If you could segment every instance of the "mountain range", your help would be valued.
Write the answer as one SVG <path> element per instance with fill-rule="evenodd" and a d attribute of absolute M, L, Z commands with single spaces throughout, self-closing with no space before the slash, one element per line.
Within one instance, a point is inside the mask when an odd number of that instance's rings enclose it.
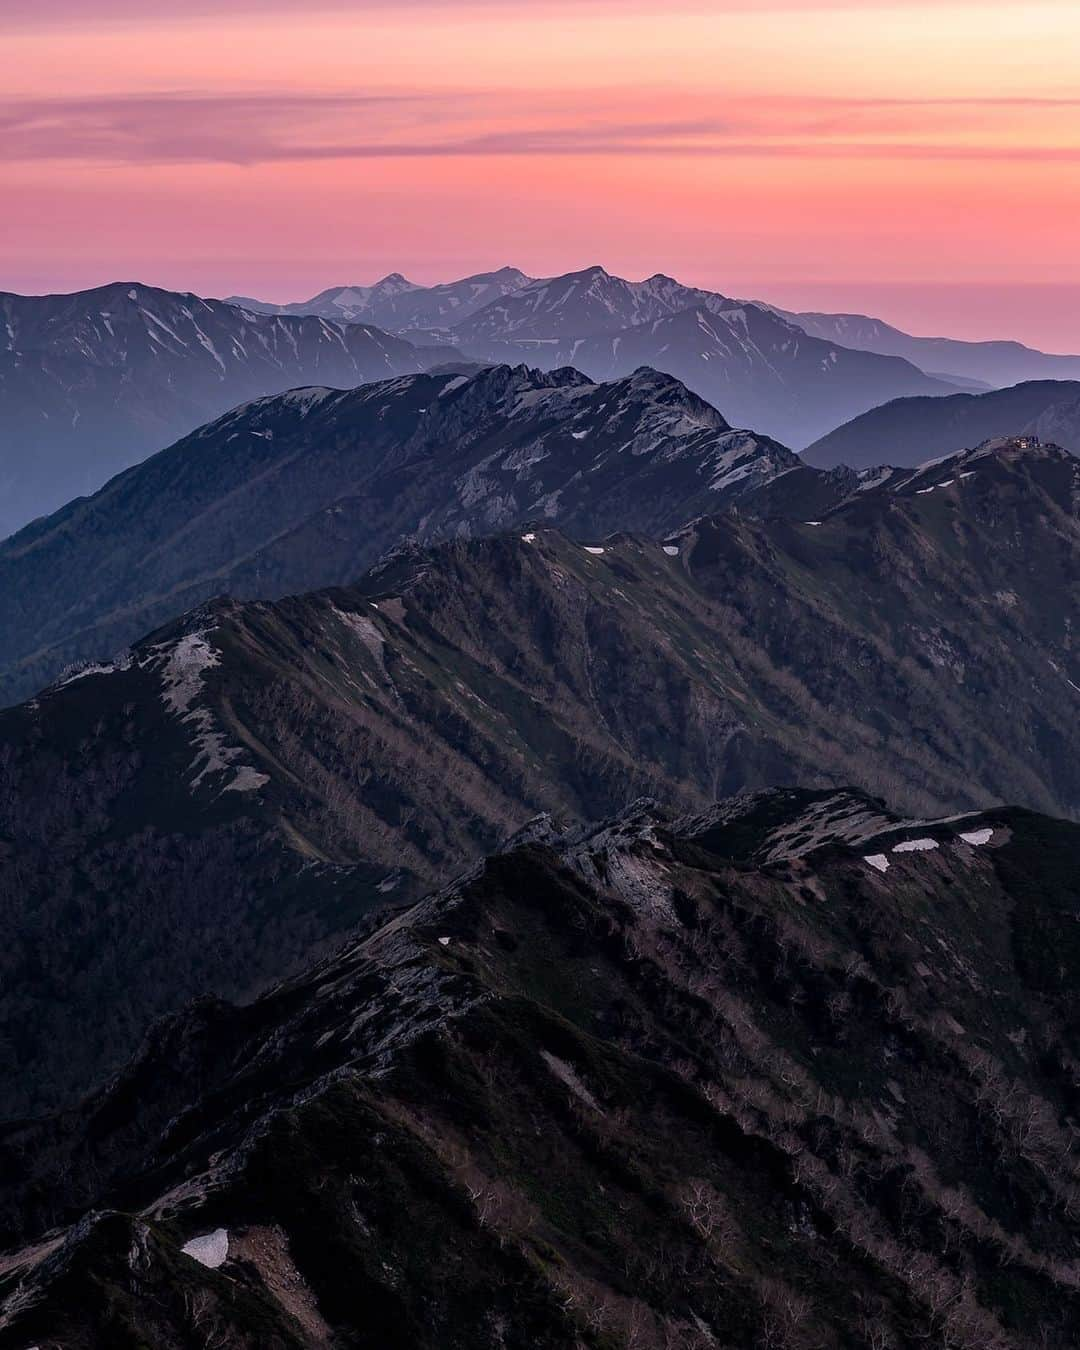
<path fill-rule="evenodd" d="M 596 267 L 540 281 L 509 267 L 434 286 L 418 286 L 396 272 L 369 286 L 333 287 L 306 302 L 279 305 L 238 296 L 223 302 L 131 283 L 117 283 L 69 295 L 0 295 L 0 413 L 5 431 L 0 453 L 0 536 L 101 486 L 111 476 L 243 401 L 305 385 L 350 388 L 373 379 L 455 363 L 457 368 L 524 362 L 548 371 L 571 364 L 595 380 L 624 378 L 643 365 L 675 376 L 720 410 L 733 425 L 752 426 L 798 451 L 874 407 L 899 398 L 942 396 L 1025 380 L 1074 377 L 1080 374 L 1080 358 L 1050 356 L 1012 343 L 971 343 L 915 338 L 865 316 L 796 314 L 684 284 L 662 274 L 632 283 Z M 994 426 L 986 434 L 1011 434 L 1020 428 Z"/>
<path fill-rule="evenodd" d="M 555 522 L 586 538 L 622 528 L 658 535 L 742 499 L 768 479 L 800 466 L 798 456 L 766 437 L 731 429 L 719 413 L 670 377 L 644 370 L 622 380 L 598 385 L 572 369 L 545 373 L 499 366 L 476 374 L 408 376 L 347 391 L 303 389 L 242 406 L 117 478 L 92 497 L 74 503 L 0 543 L 0 684 L 9 702 L 45 684 L 72 660 L 100 657 L 212 595 L 273 596 L 353 580 L 404 537 L 425 541 L 462 533 L 480 533 L 533 519 Z"/>
<path fill-rule="evenodd" d="M 457 281 L 424 287 L 410 282 L 399 273 L 392 273 L 371 286 L 333 287 L 304 302 L 280 305 L 238 296 L 229 297 L 226 302 L 261 313 L 323 317 L 334 321 L 362 322 L 393 331 L 441 329 L 469 318 L 479 309 L 530 284 L 533 279 L 516 269 L 507 267 L 494 272 L 474 275 Z"/>
<path fill-rule="evenodd" d="M 1057 443 L 1080 455 L 1080 382 L 1039 381 L 977 395 L 962 394 L 940 399 L 908 398 L 888 402 L 839 427 L 806 449 L 803 456 L 807 463 L 822 467 L 849 466 L 857 469 L 880 465 L 914 466 L 934 456 L 948 454 L 997 436 L 1031 436 Z"/>
<path fill-rule="evenodd" d="M 863 315 L 792 315 L 657 276 L 632 283 L 596 267 L 541 280 L 507 268 L 428 288 L 397 274 L 291 305 L 212 301 L 128 283 L 65 297 L 0 297 L 1 530 L 0 633 L 0 1350 L 930 1350 L 1072 1350 L 1080 1320 L 1080 1054 L 1075 989 L 1080 972 L 1080 384 L 1067 362 L 1017 346 L 913 338 Z"/>
<path fill-rule="evenodd" d="M 1047 354 L 1013 341 L 967 341 L 936 337 L 916 337 L 878 319 L 864 314 L 790 311 L 760 300 L 753 307 L 768 310 L 815 338 L 841 347 L 901 358 L 930 375 L 954 384 L 997 388 L 1030 381 L 1080 379 L 1080 356 Z M 417 285 L 396 272 L 371 286 L 334 287 L 305 302 L 279 306 L 243 297 L 231 297 L 229 302 L 270 313 L 318 314 L 323 317 L 359 320 L 395 331 L 408 327 L 422 330 L 454 327 L 490 303 L 496 316 L 500 308 L 495 302 L 522 290 L 533 296 L 547 286 L 554 297 L 571 292 L 575 278 L 604 274 L 601 267 L 540 281 L 510 267 L 436 286 Z M 690 308 L 709 310 L 738 308 L 742 304 L 706 289 L 686 286 L 660 273 L 636 284 L 611 277 L 612 290 L 621 290 L 627 300 L 616 306 L 620 327 L 628 327 Z M 565 327 L 562 336 L 583 336 L 612 331 L 613 323 L 602 309 L 593 314 L 593 325 Z M 509 335 L 495 322 L 485 336 L 491 341 Z"/>
<path fill-rule="evenodd" d="M 921 816 L 1013 802 L 1061 815 L 1080 817 L 1080 674 L 1076 654 L 1080 464 L 1063 451 L 1006 441 L 913 474 L 900 471 L 858 489 L 818 523 L 730 514 L 706 517 L 659 542 L 624 533 L 585 545 L 543 525 L 493 537 L 400 549 L 353 586 L 270 602 L 216 601 L 0 716 L 0 913 L 7 936 L 0 960 L 0 1114 L 70 1102 L 133 1051 L 149 1021 L 199 993 L 246 996 L 377 909 L 417 897 L 542 811 L 571 822 L 597 820 L 644 793 L 686 811 L 747 787 L 856 785 Z"/>
<path fill-rule="evenodd" d="M 265 316 L 216 301 L 135 284 L 119 283 L 70 295 L 31 297 L 0 293 L 0 537 L 77 496 L 96 489 L 114 474 L 244 400 L 310 383 L 351 387 L 369 380 L 424 369 L 423 357 L 409 342 L 364 325 L 335 323 L 319 318 Z"/>
<path fill-rule="evenodd" d="M 956 387 L 927 375 L 902 359 L 855 351 L 810 336 L 767 309 L 687 286 L 661 274 L 634 284 L 594 267 L 562 277 L 535 282 L 487 305 L 438 335 L 469 355 L 490 361 L 530 363 L 546 369 L 571 364 L 597 379 L 619 378 L 644 365 L 676 376 L 737 424 L 752 425 L 798 449 L 852 415 L 895 396 L 952 393 Z"/>
<path fill-rule="evenodd" d="M 645 803 L 596 829 L 561 835 L 545 820 L 452 886 L 359 935 L 339 953 L 244 1008 L 208 998 L 156 1028 L 137 1058 L 105 1089 L 65 1116 L 7 1127 L 0 1139 L 4 1231 L 13 1247 L 0 1266 L 0 1346 L 55 1346 L 384 1347 L 389 1350 L 569 1350 L 585 1347 L 948 1347 L 952 1350 L 1068 1350 L 1077 1320 L 1075 997 L 1080 951 L 1076 928 L 1078 827 L 1010 808 L 941 820 L 905 820 L 857 793 L 778 791 L 739 798 L 679 820 Z"/>

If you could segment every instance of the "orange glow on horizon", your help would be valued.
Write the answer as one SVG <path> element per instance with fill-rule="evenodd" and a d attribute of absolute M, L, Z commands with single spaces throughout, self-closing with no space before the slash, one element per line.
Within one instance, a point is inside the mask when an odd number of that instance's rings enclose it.
<path fill-rule="evenodd" d="M 630 276 L 661 270 L 737 295 L 757 291 L 784 303 L 812 303 L 815 293 L 861 309 L 860 290 L 894 290 L 909 326 L 925 296 L 924 332 L 936 328 L 974 337 L 1008 332 L 1009 310 L 956 312 L 958 287 L 1027 288 L 1030 303 L 1012 332 L 1049 346 L 1080 348 L 1080 332 L 1052 291 L 1080 296 L 1075 224 L 1080 203 L 1080 11 L 1070 0 L 847 3 L 615 4 L 378 3 L 305 7 L 287 0 L 229 0 L 219 7 L 162 3 L 151 20 L 126 0 L 96 5 L 40 0 L 5 35 L 5 230 L 0 245 L 0 289 L 65 289 L 122 276 L 215 293 L 234 291 L 291 299 L 335 283 L 367 281 L 392 268 L 429 281 L 510 262 L 540 276 L 597 262 Z"/>

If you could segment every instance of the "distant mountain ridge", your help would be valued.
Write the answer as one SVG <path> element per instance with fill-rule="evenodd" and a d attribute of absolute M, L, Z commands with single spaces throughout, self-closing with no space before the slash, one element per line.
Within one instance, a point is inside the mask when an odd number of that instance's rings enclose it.
<path fill-rule="evenodd" d="M 547 370 L 571 363 L 595 379 L 621 378 L 643 364 L 675 376 L 722 411 L 733 424 L 750 425 L 798 449 L 847 418 L 893 396 L 952 393 L 956 386 L 929 376 L 902 358 L 856 351 L 812 337 L 771 310 L 683 284 L 661 273 L 634 283 L 594 267 L 513 287 L 469 313 L 459 310 L 433 321 L 432 339 L 455 346 L 463 356 L 498 363 L 526 362 Z M 415 321 L 433 293 L 413 287 L 403 294 Z M 321 297 L 299 308 L 324 312 Z M 421 341 L 420 333 L 409 328 L 409 337 Z"/>
<path fill-rule="evenodd" d="M 793 452 L 767 437 L 730 428 L 721 414 L 670 377 L 644 370 L 618 381 L 597 385 L 572 368 L 548 373 L 494 366 L 472 376 L 424 374 L 366 385 L 352 391 L 305 389 L 246 404 L 120 476 L 96 494 L 30 526 L 0 546 L 0 686 L 8 702 L 43 685 L 70 661 L 114 650 L 161 622 L 217 593 L 267 597 L 353 580 L 405 537 L 423 540 L 500 529 L 532 518 L 555 522 L 586 537 L 624 528 L 662 535 L 698 515 L 721 509 L 801 462 Z"/>
<path fill-rule="evenodd" d="M 290 304 L 274 304 L 237 296 L 228 297 L 225 302 L 269 314 L 313 315 L 334 320 L 361 322 L 396 331 L 439 328 L 459 322 L 494 300 L 531 284 L 532 279 L 516 269 L 507 267 L 494 272 L 474 275 L 457 281 L 427 286 L 415 285 L 399 273 L 392 273 L 370 286 L 331 287 L 308 301 Z"/>
<path fill-rule="evenodd" d="M 770 311 L 813 337 L 846 348 L 902 358 L 934 378 L 996 389 L 1033 380 L 1080 379 L 1080 355 L 1055 355 L 1009 340 L 976 341 L 912 335 L 880 319 L 860 313 L 797 312 L 764 300 L 733 300 L 708 289 L 688 286 L 660 273 L 639 283 L 610 279 L 632 299 L 620 307 L 623 328 L 692 307 L 712 310 L 738 307 L 747 303 Z M 557 278 L 533 279 L 513 267 L 435 286 L 416 285 L 395 272 L 371 287 L 334 287 L 307 301 L 289 305 L 275 305 L 242 297 L 230 297 L 229 301 L 270 313 L 322 314 L 326 317 L 358 319 L 396 330 L 395 303 L 401 302 L 410 327 L 437 327 L 459 323 L 472 315 L 462 309 L 455 318 L 450 307 L 438 304 L 438 297 L 458 295 L 473 284 L 498 280 L 506 297 L 527 291 L 535 303 L 537 292 L 554 285 L 556 294 L 575 278 L 607 274 L 595 267 Z M 484 337 L 507 336 L 522 320 L 499 323 L 498 295 L 483 302 L 493 306 Z M 597 332 L 612 332 L 614 326 L 608 321 Z M 587 326 L 569 336 L 589 336 Z"/>
<path fill-rule="evenodd" d="M 113 475 L 243 400 L 313 383 L 350 387 L 370 380 L 423 369 L 426 363 L 408 341 L 365 325 L 338 323 L 319 318 L 255 314 L 224 303 L 137 284 L 118 283 L 71 295 L 34 297 L 0 294 L 0 537 L 77 496 L 94 490 Z"/>
<path fill-rule="evenodd" d="M 395 273 L 370 288 L 336 288 L 295 306 L 265 306 L 275 312 L 338 314 L 337 304 L 356 316 L 400 332 L 401 327 L 440 330 L 437 337 L 487 359 L 512 362 L 523 359 L 541 365 L 573 363 L 597 378 L 612 372 L 611 349 L 627 343 L 635 347 L 638 361 L 687 379 L 693 365 L 724 360 L 721 352 L 689 343 L 652 341 L 644 325 L 689 311 L 720 315 L 764 311 L 839 352 L 857 351 L 907 362 L 936 384 L 921 390 L 911 387 L 876 398 L 878 387 L 889 389 L 899 372 L 868 362 L 862 372 L 877 383 L 865 408 L 892 397 L 959 391 L 976 392 L 1035 380 L 1080 378 L 1080 356 L 1051 355 L 1008 341 L 970 342 L 953 339 L 916 337 L 878 319 L 860 314 L 798 313 L 766 302 L 737 300 L 660 274 L 632 283 L 595 266 L 562 276 L 536 280 L 510 269 L 436 287 L 417 286 Z M 726 390 L 702 368 L 689 383 L 736 421 L 754 424 L 799 449 L 855 414 L 852 410 L 826 425 L 806 414 L 802 423 L 763 421 L 759 406 L 741 402 L 737 366 L 724 368 L 732 388 Z M 469 284 L 498 278 L 502 289 L 485 303 L 452 311 L 439 297 L 473 293 Z M 594 367 L 588 340 L 608 337 L 606 365 L 602 350 Z M 779 334 L 763 345 L 773 360 L 785 341 Z M 1012 428 L 998 427 L 985 434 L 1007 434 Z M 385 288 L 389 299 L 384 308 L 379 298 Z M 837 412 L 839 404 L 825 404 L 826 411 Z M 779 385 L 781 399 L 792 396 Z M 736 400 L 726 408 L 724 396 Z"/>
<path fill-rule="evenodd" d="M 856 469 L 885 464 L 911 467 L 929 459 L 1000 436 L 1032 436 L 1056 443 L 1080 455 L 1080 382 L 1037 381 L 982 394 L 959 394 L 940 399 L 906 398 L 885 403 L 839 427 L 807 448 L 803 456 L 807 463 L 827 469 L 843 464 Z"/>
<path fill-rule="evenodd" d="M 811 335 L 849 347 L 902 357 L 923 369 L 947 379 L 962 377 L 995 389 L 1035 380 L 1080 380 L 1080 356 L 1044 353 L 1014 341 L 966 341 L 948 338 L 916 337 L 878 319 L 859 314 L 801 313 L 770 306 L 779 314 Z"/>

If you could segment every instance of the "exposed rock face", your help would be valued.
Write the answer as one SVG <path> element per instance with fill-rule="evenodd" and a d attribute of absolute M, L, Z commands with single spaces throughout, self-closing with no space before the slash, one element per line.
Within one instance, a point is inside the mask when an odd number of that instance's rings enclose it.
<path fill-rule="evenodd" d="M 1072 1346 L 1077 1315 L 1076 1022 L 1080 828 L 1008 807 L 958 819 L 901 819 L 860 793 L 792 790 L 749 795 L 675 822 L 646 802 L 597 830 L 559 837 L 546 822 L 458 882 L 361 936 L 337 955 L 243 1009 L 208 1000 L 158 1028 L 132 1066 L 74 1113 L 5 1131 L 0 1160 L 10 1178 L 3 1221 L 11 1248 L 0 1273 L 0 1345 L 169 1347 L 210 1337 L 217 1346 L 580 1347 L 943 1346 L 1000 1350 Z"/>

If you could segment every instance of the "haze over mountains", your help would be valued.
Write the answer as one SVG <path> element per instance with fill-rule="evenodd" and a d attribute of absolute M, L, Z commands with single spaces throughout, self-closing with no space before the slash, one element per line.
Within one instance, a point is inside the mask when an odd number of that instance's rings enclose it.
<path fill-rule="evenodd" d="M 854 316 L 796 315 L 686 285 L 662 275 L 631 283 L 595 267 L 540 281 L 510 267 L 435 286 L 416 286 L 396 272 L 371 286 L 334 287 L 307 302 L 279 305 L 237 297 L 226 303 L 124 282 L 66 296 L 0 296 L 0 420 L 0 537 L 72 498 L 98 489 L 109 477 L 244 400 L 309 384 L 346 389 L 388 375 L 422 371 L 446 361 L 528 365 L 548 370 L 571 364 L 594 380 L 623 379 L 643 364 L 675 376 L 723 412 L 727 420 L 800 450 L 853 418 L 899 397 L 950 395 L 961 389 L 1080 374 L 1080 359 L 1048 356 L 1014 344 L 975 344 L 912 338 L 874 320 Z M 989 434 L 1018 434 L 1018 426 L 997 426 Z"/>
<path fill-rule="evenodd" d="M 533 519 L 558 522 L 586 538 L 623 527 L 659 535 L 744 497 L 762 483 L 801 465 L 797 456 L 769 438 L 731 429 L 719 413 L 670 377 L 647 371 L 599 386 L 572 369 L 547 373 L 498 366 L 472 376 L 434 375 L 404 377 L 347 391 L 299 390 L 243 406 L 115 479 L 100 492 L 26 528 L 0 546 L 0 686 L 8 703 L 52 679 L 70 660 L 105 655 L 210 595 L 274 596 L 353 579 L 405 537 L 423 540 L 501 528 Z"/>
<path fill-rule="evenodd" d="M 1027 381 L 1080 379 L 1080 356 L 1047 354 L 1012 341 L 963 341 L 949 338 L 915 337 L 877 319 L 858 314 L 835 314 L 808 312 L 793 312 L 777 309 L 778 313 L 811 335 L 852 348 L 902 357 L 930 373 L 948 372 L 941 377 L 953 381 L 966 379 L 990 387 L 1003 387 Z"/>
<path fill-rule="evenodd" d="M 139 462 L 0 542 L 0 719 L 0 1347 L 447 1350 L 1072 1350 L 1080 1285 L 1077 1034 L 1080 778 L 1080 383 L 1044 379 L 972 394 L 977 374 L 940 375 L 938 355 L 1000 378 L 1011 359 L 1037 370 L 1042 354 L 916 339 L 851 316 L 793 316 L 657 277 L 633 284 L 596 268 L 539 281 L 508 268 L 431 288 L 393 276 L 293 305 L 232 304 L 126 285 L 72 297 L 8 298 L 0 403 L 18 413 L 7 510 L 126 457 Z M 136 449 L 169 424 L 180 439 Z"/>
<path fill-rule="evenodd" d="M 802 458 L 818 467 L 833 467 L 840 464 L 861 468 L 884 464 L 914 466 L 934 456 L 951 453 L 1003 433 L 1033 436 L 1059 444 L 1080 455 L 1080 382 L 1039 381 L 977 395 L 961 394 L 942 399 L 909 398 L 886 403 L 841 426 L 807 448 Z"/>
<path fill-rule="evenodd" d="M 98 489 L 109 477 L 245 399 L 311 383 L 351 387 L 364 381 L 422 369 L 422 362 L 410 343 L 364 325 L 336 324 L 319 318 L 267 317 L 216 301 L 139 285 L 120 283 L 70 295 L 31 297 L 0 295 L 0 537 L 77 496 Z"/>
<path fill-rule="evenodd" d="M 507 267 L 491 273 L 478 274 L 457 281 L 429 286 L 418 286 L 396 272 L 369 286 L 347 286 L 330 288 L 306 302 L 278 305 L 243 297 L 229 297 L 226 302 L 269 314 L 315 315 L 329 319 L 367 323 L 395 331 L 412 329 L 427 330 L 450 326 L 470 317 L 479 309 L 530 284 L 533 280 L 517 269 Z"/>

